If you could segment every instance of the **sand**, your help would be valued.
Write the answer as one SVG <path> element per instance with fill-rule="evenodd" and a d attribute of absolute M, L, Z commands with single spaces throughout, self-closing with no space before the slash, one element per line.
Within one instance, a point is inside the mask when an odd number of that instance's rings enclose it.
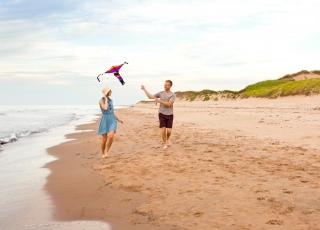
<path fill-rule="evenodd" d="M 319 74 L 315 74 L 310 72 L 311 73 L 302 73 L 298 75 L 291 78 L 292 79 L 296 81 L 309 79 L 320 78 L 320 75 Z"/>
<path fill-rule="evenodd" d="M 158 126 L 157 106 L 150 104 L 136 105 L 132 108 L 118 110 L 117 114 L 126 124 L 119 124 L 109 159 L 100 159 L 100 138 L 96 133 L 98 122 L 78 127 L 79 130 L 91 130 L 95 131 L 68 135 L 74 140 L 49 149 L 50 154 L 60 158 L 47 166 L 53 171 L 48 179 L 47 190 L 52 197 L 56 208 L 54 214 L 56 221 L 87 220 L 101 220 L 110 223 L 114 229 L 320 229 L 320 121 L 320 96 L 304 97 L 299 96 L 273 100 L 267 99 L 248 99 L 229 101 L 225 100 L 201 102 L 176 101 L 174 105 L 175 116 L 171 148 L 163 150 Z"/>

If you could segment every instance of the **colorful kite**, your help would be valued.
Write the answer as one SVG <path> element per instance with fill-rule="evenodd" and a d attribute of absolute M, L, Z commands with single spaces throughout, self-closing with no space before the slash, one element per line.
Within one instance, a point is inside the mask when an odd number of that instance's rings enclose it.
<path fill-rule="evenodd" d="M 119 65 L 112 66 L 110 69 L 103 73 L 98 75 L 97 78 L 99 82 L 100 82 L 100 81 L 99 77 L 104 74 L 109 73 L 114 73 L 114 76 L 118 78 L 118 79 L 121 83 L 123 86 L 125 83 L 123 79 L 119 73 L 119 72 L 121 68 L 124 64 L 128 64 L 128 62 L 124 62 L 123 64 Z"/>

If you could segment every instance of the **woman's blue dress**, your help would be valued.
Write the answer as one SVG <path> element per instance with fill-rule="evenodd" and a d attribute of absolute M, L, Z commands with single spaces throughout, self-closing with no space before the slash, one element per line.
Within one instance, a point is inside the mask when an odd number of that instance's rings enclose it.
<path fill-rule="evenodd" d="M 100 105 L 100 107 L 102 114 L 98 131 L 98 134 L 103 135 L 101 134 L 105 134 L 112 130 L 114 130 L 114 132 L 116 132 L 117 122 L 117 120 L 114 114 L 114 110 L 113 103 L 112 99 L 109 98 L 108 106 L 107 110 L 104 110 Z M 105 98 L 102 98 L 102 100 L 105 104 Z"/>

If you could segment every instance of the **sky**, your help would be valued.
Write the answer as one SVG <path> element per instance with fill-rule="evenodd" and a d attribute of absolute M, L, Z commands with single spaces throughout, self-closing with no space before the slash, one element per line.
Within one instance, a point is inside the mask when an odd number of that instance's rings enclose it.
<path fill-rule="evenodd" d="M 320 44 L 320 1 L 314 0 L 241 0 L 201 0 L 197 1 L 185 0 L 111 0 L 57 0 L 53 1 L 41 0 L 0 0 L 0 104 L 15 105 L 30 104 L 97 104 L 102 95 L 101 91 L 104 86 L 114 86 L 112 98 L 117 105 L 133 104 L 147 99 L 140 85 L 145 86 L 150 93 L 156 93 L 163 90 L 164 81 L 168 79 L 173 81 L 172 91 L 201 90 L 205 89 L 220 90 L 240 90 L 250 84 L 269 79 L 276 79 L 288 74 L 304 70 L 320 70 L 319 62 Z M 126 83 L 123 87 L 113 75 L 102 75 L 100 84 L 96 79 L 97 75 L 104 72 L 112 66 L 125 62 L 130 62 L 119 71 Z"/>

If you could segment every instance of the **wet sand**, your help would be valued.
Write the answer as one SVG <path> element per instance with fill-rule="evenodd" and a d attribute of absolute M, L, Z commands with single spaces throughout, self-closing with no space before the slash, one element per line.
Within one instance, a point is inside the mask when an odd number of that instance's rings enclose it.
<path fill-rule="evenodd" d="M 97 123 L 78 126 L 76 130 L 82 130 L 83 132 L 67 135 L 66 138 L 72 140 L 50 148 L 46 151 L 51 155 L 58 159 L 47 164 L 45 167 L 50 169 L 51 173 L 47 178 L 47 183 L 45 187 L 53 201 L 55 207 L 53 211 L 53 216 L 54 220 L 59 222 L 63 221 L 67 222 L 80 220 L 84 221 L 88 220 L 93 221 L 104 221 L 110 224 L 113 230 L 122 229 L 152 229 L 156 230 L 175 229 L 181 229 L 181 228 L 164 224 L 150 223 L 147 216 L 136 214 L 136 208 L 148 200 L 148 196 L 145 194 L 127 191 L 119 190 L 106 185 L 103 178 L 92 168 L 100 159 L 100 139 L 96 132 L 98 123 Z"/>
<path fill-rule="evenodd" d="M 6 147 L 5 151 L 1 152 L 0 157 L 0 225 L 0 230 L 29 230 L 48 229 L 71 230 L 78 230 L 80 225 L 84 229 L 102 229 L 106 230 L 111 229 L 107 223 L 102 221 L 86 221 L 80 220 L 65 222 L 52 220 L 53 213 L 52 212 L 54 205 L 50 197 L 44 189 L 44 185 L 46 182 L 46 177 L 50 174 L 49 170 L 42 167 L 47 163 L 56 159 L 46 153 L 46 147 L 67 141 L 64 137 L 65 133 L 74 132 L 73 126 L 65 126 L 47 133 L 35 134 L 29 137 L 21 138 L 18 142 L 10 144 Z"/>
<path fill-rule="evenodd" d="M 47 167 L 52 170 L 46 187 L 55 204 L 54 217 L 58 221 L 83 220 L 100 220 L 108 222 L 116 229 L 316 229 L 320 228 L 320 110 L 320 97 L 296 97 L 272 100 L 266 99 L 250 99 L 231 101 L 190 102 L 182 101 L 175 102 L 175 116 L 171 147 L 163 151 L 158 125 L 157 108 L 154 104 L 146 105 L 137 105 L 133 108 L 118 110 L 117 114 L 126 124 L 119 124 L 109 159 L 100 159 L 100 138 L 96 133 L 98 122 L 78 127 L 81 130 L 93 129 L 95 131 L 68 135 L 75 140 L 50 148 L 49 153 L 57 157 L 57 161 L 50 163 Z"/>

